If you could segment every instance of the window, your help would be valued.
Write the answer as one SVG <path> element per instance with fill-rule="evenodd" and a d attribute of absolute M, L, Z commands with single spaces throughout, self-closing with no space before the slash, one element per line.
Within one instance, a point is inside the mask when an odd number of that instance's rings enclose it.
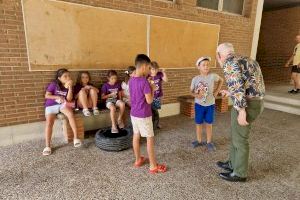
<path fill-rule="evenodd" d="M 224 11 L 228 12 L 242 15 L 243 13 L 244 0 L 223 0 L 223 11 Z"/>
<path fill-rule="evenodd" d="M 243 15 L 244 0 L 197 0 L 197 6 L 200 7 L 211 9 L 219 11 L 222 11 L 231 13 Z"/>
<path fill-rule="evenodd" d="M 197 0 L 197 6 L 211 9 L 218 10 L 219 4 L 219 0 Z"/>

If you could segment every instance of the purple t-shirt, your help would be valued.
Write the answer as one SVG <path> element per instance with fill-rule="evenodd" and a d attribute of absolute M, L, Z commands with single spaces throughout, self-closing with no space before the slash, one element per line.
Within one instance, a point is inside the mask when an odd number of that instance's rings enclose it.
<path fill-rule="evenodd" d="M 47 88 L 46 91 L 51 93 L 52 95 L 61 96 L 65 98 L 66 99 L 68 93 L 68 89 L 66 88 L 61 89 L 57 83 L 53 81 L 53 82 L 50 83 Z M 45 102 L 45 107 L 47 107 L 59 104 L 60 103 L 58 103 L 53 99 L 46 99 Z"/>
<path fill-rule="evenodd" d="M 159 98 L 163 96 L 162 88 L 162 84 L 163 76 L 164 76 L 162 72 L 159 72 L 155 75 L 157 76 L 153 76 L 149 75 L 148 77 L 151 77 L 154 82 L 154 85 L 155 83 L 157 89 L 154 93 L 154 98 Z"/>
<path fill-rule="evenodd" d="M 103 84 L 103 85 L 101 89 L 101 93 L 105 95 L 107 95 L 115 92 L 116 94 L 117 92 L 116 98 L 109 98 L 105 101 L 116 101 L 118 98 L 118 92 L 123 90 L 122 89 L 122 88 L 120 83 L 116 83 L 113 85 L 108 84 L 110 83 L 107 83 Z"/>
<path fill-rule="evenodd" d="M 129 81 L 129 86 L 131 105 L 131 113 L 130 111 L 131 116 L 140 118 L 144 118 L 151 117 L 152 115 L 151 106 L 152 105 L 147 103 L 145 95 L 151 93 L 151 88 L 150 84 L 146 78 L 144 77 L 131 77 Z"/>

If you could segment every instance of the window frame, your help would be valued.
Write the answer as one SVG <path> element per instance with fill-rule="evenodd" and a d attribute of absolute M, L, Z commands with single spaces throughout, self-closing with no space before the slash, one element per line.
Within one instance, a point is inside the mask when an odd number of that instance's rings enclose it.
<path fill-rule="evenodd" d="M 207 10 L 210 11 L 214 12 L 227 14 L 237 16 L 244 16 L 245 12 L 245 2 L 248 0 L 243 0 L 242 12 L 241 14 L 235 13 L 230 12 L 226 11 L 223 10 L 224 0 L 219 0 L 218 9 L 218 10 L 213 9 L 209 8 L 207 8 L 199 6 L 198 6 L 197 2 L 196 5 L 197 9 Z"/>

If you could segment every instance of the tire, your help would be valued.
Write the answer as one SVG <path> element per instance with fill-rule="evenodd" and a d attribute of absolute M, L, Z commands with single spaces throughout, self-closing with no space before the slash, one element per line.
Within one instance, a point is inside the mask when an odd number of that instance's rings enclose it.
<path fill-rule="evenodd" d="M 132 147 L 132 130 L 130 129 L 121 129 L 118 134 L 112 133 L 111 134 L 111 129 L 101 129 L 99 130 L 98 130 L 95 136 L 95 143 L 97 147 L 103 150 L 108 151 L 120 151 L 128 149 Z"/>

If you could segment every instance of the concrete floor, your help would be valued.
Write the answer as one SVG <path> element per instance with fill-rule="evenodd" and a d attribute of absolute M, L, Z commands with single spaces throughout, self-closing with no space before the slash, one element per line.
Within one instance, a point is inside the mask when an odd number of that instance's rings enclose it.
<path fill-rule="evenodd" d="M 207 153 L 204 148 L 192 149 L 190 144 L 195 137 L 193 120 L 183 116 L 176 116 L 162 119 L 163 129 L 156 135 L 156 144 L 158 160 L 165 163 L 169 166 L 169 171 L 164 174 L 150 175 L 147 170 L 148 166 L 138 169 L 132 168 L 133 160 L 132 150 L 127 150 L 119 153 L 105 152 L 98 149 L 94 144 L 92 139 L 87 139 L 83 148 L 75 149 L 70 145 L 63 144 L 58 140 L 54 141 L 56 148 L 52 156 L 46 157 L 40 156 L 43 148 L 43 141 L 33 141 L 3 148 L 0 149 L 0 199 L 108 199 L 124 199 L 128 200 L 135 199 L 169 199 L 173 200 L 182 199 L 259 199 L 263 200 L 272 199 L 300 199 L 300 190 L 299 186 L 300 180 L 300 160 L 299 153 L 300 129 L 299 116 L 269 110 L 265 110 L 259 120 L 254 124 L 250 142 L 251 156 L 249 179 L 248 183 L 231 183 L 221 180 L 217 175 L 221 170 L 214 165 L 216 161 L 225 159 L 227 155 L 229 142 L 228 138 L 230 121 L 229 112 L 225 114 L 217 114 L 217 120 L 214 129 L 214 140 L 218 149 L 215 153 Z"/>
<path fill-rule="evenodd" d="M 266 95 L 269 95 L 282 97 L 296 100 L 300 100 L 300 93 L 296 94 L 291 94 L 287 92 L 293 89 L 293 85 L 289 84 L 272 84 L 270 85 L 266 85 Z"/>

